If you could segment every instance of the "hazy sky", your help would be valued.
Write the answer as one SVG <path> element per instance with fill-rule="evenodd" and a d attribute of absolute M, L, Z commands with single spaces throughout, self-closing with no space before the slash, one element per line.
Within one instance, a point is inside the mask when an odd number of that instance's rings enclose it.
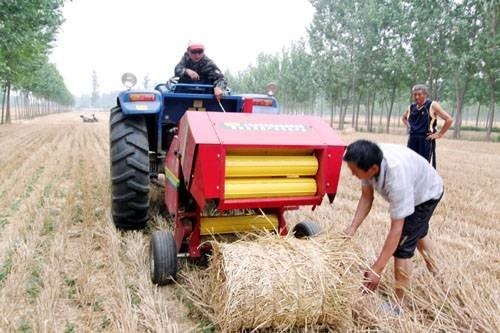
<path fill-rule="evenodd" d="M 306 36 L 306 28 L 312 20 L 313 8 L 307 0 L 207 0 L 175 1 L 165 0 L 74 0 L 65 4 L 64 13 L 65 20 L 57 37 L 51 58 L 63 76 L 70 91 L 75 95 L 91 93 L 91 73 L 94 68 L 97 73 L 101 92 L 123 89 L 120 79 L 122 73 L 130 71 L 136 74 L 141 85 L 144 77 L 148 73 L 152 82 L 163 82 L 173 75 L 173 69 L 180 59 L 190 39 L 205 43 L 206 53 L 224 71 L 228 69 L 233 72 L 244 69 L 254 61 L 260 52 L 274 53 L 289 45 L 293 41 Z"/>

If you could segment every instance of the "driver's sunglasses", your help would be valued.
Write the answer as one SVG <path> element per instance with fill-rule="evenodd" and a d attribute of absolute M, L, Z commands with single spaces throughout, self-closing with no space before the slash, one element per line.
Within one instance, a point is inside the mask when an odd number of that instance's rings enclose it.
<path fill-rule="evenodd" d="M 193 50 L 188 51 L 192 54 L 201 54 L 205 51 L 202 49 L 196 49 L 194 50 Z"/>

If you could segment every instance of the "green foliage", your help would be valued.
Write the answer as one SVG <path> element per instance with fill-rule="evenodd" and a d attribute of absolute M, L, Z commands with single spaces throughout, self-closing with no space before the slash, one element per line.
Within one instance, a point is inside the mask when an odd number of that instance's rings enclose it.
<path fill-rule="evenodd" d="M 3 282 L 7 277 L 11 271 L 13 263 L 12 264 L 12 259 L 13 251 L 9 250 L 6 255 L 4 261 L 0 266 L 0 287 L 2 286 Z"/>
<path fill-rule="evenodd" d="M 52 46 L 57 30 L 63 21 L 62 12 L 63 0 L 0 0 L 0 87 L 8 86 L 20 91 L 29 92 L 35 96 L 63 105 L 72 105 L 73 97 L 67 89 L 61 76 L 53 64 L 48 63 L 48 54 Z"/>
<path fill-rule="evenodd" d="M 66 325 L 64 332 L 65 333 L 72 333 L 76 332 L 76 325 L 73 323 L 69 323 L 69 321 Z"/>
<path fill-rule="evenodd" d="M 64 281 L 67 287 L 67 294 L 68 298 L 72 299 L 76 296 L 78 291 L 77 288 L 77 283 L 76 279 L 66 276 L 65 275 Z"/>
<path fill-rule="evenodd" d="M 41 268 L 39 263 L 36 263 L 31 272 L 31 275 L 27 282 L 26 292 L 30 297 L 35 298 L 38 296 L 42 287 L 42 280 L 40 275 L 41 273 Z"/>
<path fill-rule="evenodd" d="M 410 101 L 410 89 L 414 84 L 425 83 L 430 89 L 430 98 L 449 102 L 455 109 L 447 110 L 456 116 L 455 122 L 459 124 L 464 103 L 491 104 L 488 111 L 489 127 L 493 124 L 494 107 L 498 99 L 496 83 L 499 75 L 498 54 L 499 37 L 496 31 L 500 6 L 499 1 L 473 0 L 454 1 L 432 0 L 425 1 L 393 0 L 309 0 L 314 9 L 314 16 L 308 30 L 308 40 L 294 42 L 279 54 L 274 55 L 260 54 L 253 65 L 235 75 L 228 73 L 229 82 L 236 92 L 262 92 L 263 86 L 269 81 L 276 81 L 279 86 L 278 96 L 287 111 L 292 111 L 298 106 L 312 112 L 316 101 L 328 101 L 333 118 L 334 110 L 340 110 L 339 126 L 350 121 L 345 117 L 348 111 L 352 113 L 351 123 L 357 128 L 360 113 L 368 131 L 389 129 L 391 116 L 396 112 L 396 104 L 408 105 Z M 380 124 L 373 124 L 375 111 L 380 117 Z M 383 116 L 387 117 L 386 124 L 381 123 Z"/>
<path fill-rule="evenodd" d="M 55 226 L 53 222 L 50 217 L 45 217 L 43 222 L 42 235 L 42 236 L 46 236 L 52 234 L 55 228 Z"/>
<path fill-rule="evenodd" d="M 18 330 L 18 332 L 25 333 L 29 333 L 33 332 L 33 331 L 29 322 L 26 318 L 23 318 L 20 322 Z"/>
<path fill-rule="evenodd" d="M 136 286 L 132 285 L 128 285 L 127 287 L 129 294 L 131 303 L 133 306 L 137 306 L 140 305 L 141 301 L 137 292 L 137 290 Z"/>
<path fill-rule="evenodd" d="M 482 132 L 486 131 L 486 129 L 480 127 L 470 126 L 461 126 L 461 130 L 469 131 Z M 500 133 L 500 128 L 498 127 L 492 127 L 491 130 L 492 133 Z"/>

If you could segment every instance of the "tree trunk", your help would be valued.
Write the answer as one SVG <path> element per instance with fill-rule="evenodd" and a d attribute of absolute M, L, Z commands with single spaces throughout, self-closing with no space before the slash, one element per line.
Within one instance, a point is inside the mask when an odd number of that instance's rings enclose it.
<path fill-rule="evenodd" d="M 362 96 L 361 91 L 357 99 L 356 108 L 355 124 L 354 127 L 356 131 L 358 131 L 359 117 L 360 107 Z"/>
<path fill-rule="evenodd" d="M 367 100 L 365 106 L 366 113 L 365 120 L 366 131 L 369 131 L 369 125 L 370 113 L 371 97 L 369 91 L 367 95 Z"/>
<path fill-rule="evenodd" d="M 390 131 L 390 123 L 393 110 L 394 103 L 395 99 L 396 91 L 396 86 L 393 86 L 390 97 L 390 104 L 387 117 L 386 128 L 386 133 L 389 133 Z"/>
<path fill-rule="evenodd" d="M 469 77 L 467 73 L 464 79 L 463 85 L 464 86 L 460 87 L 459 79 L 457 76 L 456 79 L 457 94 L 456 101 L 456 114 L 455 121 L 453 138 L 458 139 L 460 138 L 461 131 L 462 117 L 462 113 L 464 101 L 465 93 L 466 93 L 469 79 Z"/>
<path fill-rule="evenodd" d="M 345 119 L 347 114 L 347 110 L 349 105 L 349 99 L 347 99 L 344 105 L 343 118 L 343 129 L 345 126 Z"/>
<path fill-rule="evenodd" d="M 358 99 L 357 95 L 354 95 L 353 93 L 352 113 L 351 122 L 351 127 L 354 128 L 355 126 L 356 114 L 355 110 L 356 106 L 358 103 Z"/>
<path fill-rule="evenodd" d="M 333 122 L 335 110 L 335 102 L 332 97 L 331 105 L 330 116 L 330 127 L 334 128 L 333 127 Z"/>
<path fill-rule="evenodd" d="M 8 124 L 12 123 L 11 122 L 10 105 L 10 98 L 11 86 L 10 82 L 7 82 L 7 87 L 6 104 L 5 123 Z"/>
<path fill-rule="evenodd" d="M 373 125 L 374 109 L 376 97 L 374 91 L 372 98 L 372 102 L 370 116 L 370 130 L 368 131 L 372 132 L 373 130 Z"/>
<path fill-rule="evenodd" d="M 494 121 L 494 117 L 496 97 L 496 79 L 497 77 L 495 67 L 494 65 L 487 73 L 489 79 L 490 87 L 490 100 L 488 113 L 487 124 L 487 129 L 486 136 L 488 140 L 491 140 L 491 135 Z M 491 10 L 491 36 L 489 40 L 492 41 L 492 48 L 496 50 L 495 42 L 497 35 L 496 36 L 497 22 L 497 7 L 493 6 L 493 10 Z"/>
<path fill-rule="evenodd" d="M 339 114 L 339 130 L 342 130 L 343 128 L 343 109 L 345 108 L 343 108 L 345 100 L 343 99 L 341 99 Z"/>
<path fill-rule="evenodd" d="M 380 107 L 379 116 L 378 130 L 383 128 L 382 127 L 383 112 L 386 107 L 386 102 L 385 97 L 383 101 L 380 101 L 379 106 Z"/>
<path fill-rule="evenodd" d="M 478 105 L 476 117 L 475 128 L 478 128 L 480 110 L 481 109 L 481 105 L 479 102 Z"/>
<path fill-rule="evenodd" d="M 0 124 L 4 124 L 4 115 L 6 100 L 7 89 L 7 85 L 5 84 L 4 86 L 2 100 L 2 107 L 1 116 L 1 120 Z"/>
<path fill-rule="evenodd" d="M 341 105 L 339 115 L 339 128 L 340 130 L 344 129 L 345 119 L 345 118 L 347 111 L 347 107 L 348 107 L 350 91 L 347 91 L 347 96 L 341 100 Z"/>
<path fill-rule="evenodd" d="M 14 114 L 14 120 L 19 119 L 19 114 L 20 110 L 19 103 L 19 93 L 16 93 L 16 97 L 14 99 L 14 103 L 16 107 Z"/>
<path fill-rule="evenodd" d="M 351 125 L 352 129 L 354 127 L 355 117 L 355 106 L 356 104 L 353 100 L 352 109 L 351 121 Z"/>
<path fill-rule="evenodd" d="M 33 108 L 32 97 L 30 93 L 28 92 L 27 91 L 26 95 L 28 106 L 28 119 L 32 119 L 33 117 Z"/>
<path fill-rule="evenodd" d="M 495 103 L 495 92 L 496 94 L 495 86 L 496 80 L 494 76 L 491 76 L 490 79 L 490 98 L 488 114 L 487 123 L 487 127 L 486 138 L 491 141 L 491 135 L 494 121 Z"/>

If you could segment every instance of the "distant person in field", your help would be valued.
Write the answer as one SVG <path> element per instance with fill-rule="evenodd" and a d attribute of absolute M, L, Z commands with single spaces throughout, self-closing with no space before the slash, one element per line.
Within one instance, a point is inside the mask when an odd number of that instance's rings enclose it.
<path fill-rule="evenodd" d="M 226 89 L 227 84 L 223 74 L 214 62 L 204 54 L 205 48 L 203 44 L 190 42 L 188 47 L 182 58 L 175 68 L 175 76 L 179 77 L 179 83 L 187 83 L 212 84 L 214 85 L 214 94 L 217 99 L 220 99 Z"/>
<path fill-rule="evenodd" d="M 373 142 L 365 140 L 358 140 L 348 146 L 343 158 L 354 176 L 361 180 L 361 195 L 351 225 L 344 231 L 347 236 L 352 237 L 370 212 L 374 198 L 374 189 L 390 204 L 389 209 L 391 224 L 389 232 L 379 255 L 369 271 L 365 272 L 365 286 L 373 291 L 377 288 L 382 274 L 390 258 L 394 256 L 395 291 L 399 305 L 395 309 L 398 313 L 404 298 L 405 290 L 409 288 L 411 272 L 411 260 L 417 247 L 422 255 L 430 272 L 436 274 L 437 268 L 432 256 L 431 243 L 427 235 L 429 227 L 429 221 L 435 209 L 443 195 L 443 181 L 434 168 L 422 157 L 408 148 L 401 145 L 389 144 L 382 144 L 378 145 Z"/>
<path fill-rule="evenodd" d="M 426 86 L 422 84 L 417 84 L 412 89 L 412 94 L 415 102 L 407 108 L 402 117 L 403 122 L 409 131 L 409 137 L 407 146 L 419 154 L 427 160 L 432 163 L 433 167 L 436 168 L 436 140 L 444 136 L 444 135 L 452 124 L 452 118 L 443 109 L 439 103 L 428 98 L 428 90 Z M 444 120 L 444 126 L 437 132 L 437 119 L 438 117 Z"/>

